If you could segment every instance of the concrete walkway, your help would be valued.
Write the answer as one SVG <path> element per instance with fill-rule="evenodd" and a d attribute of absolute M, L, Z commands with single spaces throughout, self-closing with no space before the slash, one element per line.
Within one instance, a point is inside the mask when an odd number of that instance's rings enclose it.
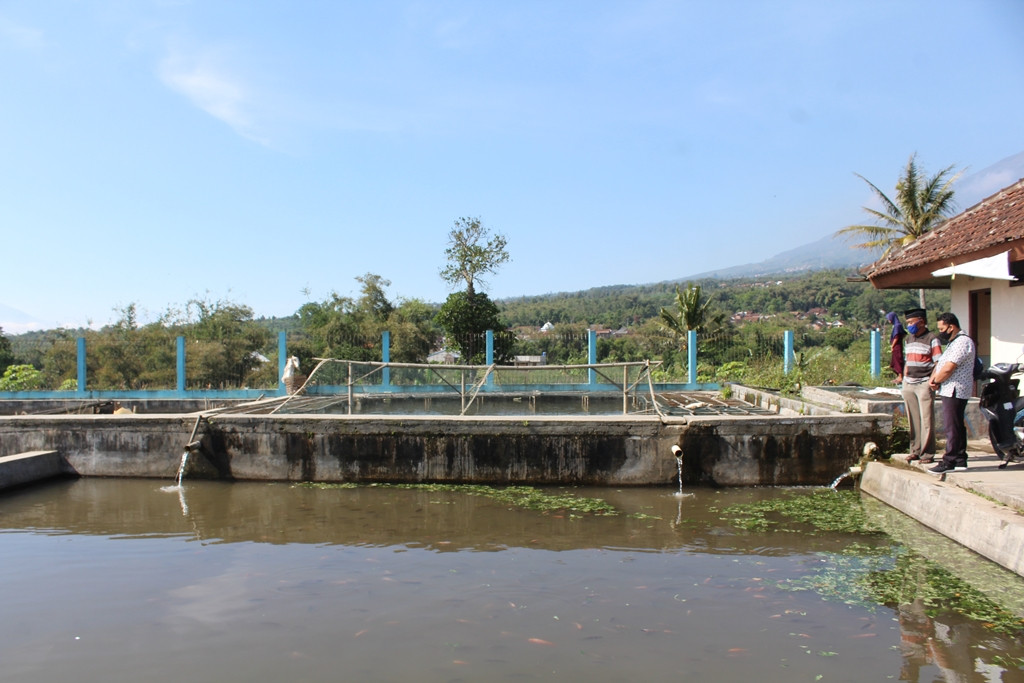
<path fill-rule="evenodd" d="M 1024 464 L 1011 464 L 1002 470 L 997 469 L 999 462 L 987 441 L 970 441 L 968 470 L 937 475 L 927 471 L 935 464 L 905 463 L 905 455 L 894 455 L 889 462 L 872 462 L 866 467 L 861 479 L 861 490 L 912 517 L 923 524 L 1024 577 Z"/>

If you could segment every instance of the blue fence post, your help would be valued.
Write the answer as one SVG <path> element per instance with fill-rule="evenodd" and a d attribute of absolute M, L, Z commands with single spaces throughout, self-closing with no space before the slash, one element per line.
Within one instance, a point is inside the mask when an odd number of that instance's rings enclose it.
<path fill-rule="evenodd" d="M 794 358 L 794 334 L 792 330 L 786 330 L 783 335 L 784 347 L 784 374 L 788 374 L 793 370 Z"/>
<path fill-rule="evenodd" d="M 83 395 L 86 391 L 87 377 L 86 350 L 86 341 L 84 337 L 79 337 L 77 340 L 77 392 Z"/>
<path fill-rule="evenodd" d="M 588 364 L 593 365 L 597 364 L 597 353 L 596 334 L 594 330 L 588 328 Z M 592 386 L 596 385 L 597 381 L 597 376 L 596 371 L 592 368 L 588 368 L 588 384 Z"/>
<path fill-rule="evenodd" d="M 386 363 L 390 363 L 390 333 L 387 329 L 382 332 L 382 362 Z M 382 369 L 382 377 L 381 381 L 382 389 L 386 391 L 390 389 L 390 367 L 386 367 Z"/>
<path fill-rule="evenodd" d="M 286 388 L 282 380 L 285 371 L 287 360 L 287 335 L 285 331 L 279 331 L 278 338 L 278 361 L 277 384 L 277 393 L 280 397 L 286 395 Z"/>
<path fill-rule="evenodd" d="M 493 330 L 487 330 L 485 334 L 485 363 L 488 367 L 494 364 L 494 334 Z M 494 377 L 493 373 L 488 373 L 486 380 L 486 385 L 490 387 L 494 385 Z"/>
<path fill-rule="evenodd" d="M 870 336 L 870 369 L 872 378 L 877 378 L 881 375 L 880 364 L 880 330 L 872 330 Z"/>
<path fill-rule="evenodd" d="M 177 391 L 183 394 L 185 390 L 185 338 L 179 335 L 176 340 L 177 372 L 176 370 L 177 380 Z"/>
<path fill-rule="evenodd" d="M 688 383 L 692 385 L 697 385 L 698 377 L 697 367 L 698 363 L 697 340 L 697 331 L 692 329 L 687 331 Z"/>

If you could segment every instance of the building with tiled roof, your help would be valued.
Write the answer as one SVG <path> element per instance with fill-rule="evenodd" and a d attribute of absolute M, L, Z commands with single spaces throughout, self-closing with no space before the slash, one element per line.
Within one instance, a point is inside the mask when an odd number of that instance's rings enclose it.
<path fill-rule="evenodd" d="M 947 288 L 951 290 L 951 307 L 963 326 L 978 343 L 978 352 L 985 362 L 1013 362 L 1021 355 L 1024 344 L 1024 178 L 950 219 L 915 241 L 868 266 L 861 271 L 877 289 L 926 289 Z"/>

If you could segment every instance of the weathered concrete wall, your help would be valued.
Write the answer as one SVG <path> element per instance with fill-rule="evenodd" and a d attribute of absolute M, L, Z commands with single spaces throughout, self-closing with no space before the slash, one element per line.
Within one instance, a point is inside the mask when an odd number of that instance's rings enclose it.
<path fill-rule="evenodd" d="M 829 483 L 860 459 L 866 442 L 872 441 L 879 445 L 884 443 L 891 425 L 891 417 L 878 415 L 835 415 L 831 416 L 747 418 L 743 419 L 709 418 L 691 422 L 683 435 L 681 443 L 684 454 L 684 481 L 696 484 L 712 484 L 722 486 L 764 485 L 821 485 Z"/>
<path fill-rule="evenodd" d="M 202 448 L 190 458 L 186 476 L 289 481 L 350 481 L 514 483 L 610 485 L 659 485 L 677 482 L 677 467 L 670 446 L 680 443 L 684 453 L 684 480 L 687 484 L 733 485 L 825 485 L 859 459 L 865 441 L 883 439 L 888 423 L 881 416 L 843 415 L 830 418 L 722 417 L 663 422 L 654 416 L 561 417 L 512 418 L 492 417 L 458 418 L 432 416 L 369 418 L 354 416 L 290 415 L 283 416 L 213 415 L 198 429 Z M 174 478 L 197 416 L 193 415 L 80 415 L 0 417 L 0 455 L 31 450 L 58 450 L 79 475 Z"/>

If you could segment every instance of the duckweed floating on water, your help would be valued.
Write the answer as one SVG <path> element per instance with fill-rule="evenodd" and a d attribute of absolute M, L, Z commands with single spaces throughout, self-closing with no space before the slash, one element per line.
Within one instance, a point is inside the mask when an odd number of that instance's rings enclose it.
<path fill-rule="evenodd" d="M 602 499 L 577 496 L 571 493 L 563 492 L 558 494 L 546 492 L 530 486 L 495 487 L 486 485 L 458 484 L 405 484 L 376 483 L 364 485 L 368 488 L 391 488 L 417 490 L 432 492 L 444 491 L 487 497 L 508 505 L 544 512 L 562 511 L 607 516 L 620 514 L 616 508 Z M 357 488 L 357 484 L 304 483 L 299 486 L 322 489 L 341 488 Z M 641 518 L 651 518 L 649 515 Z"/>
<path fill-rule="evenodd" d="M 820 553 L 821 565 L 808 576 L 781 582 L 780 587 L 791 590 L 813 590 L 824 597 L 853 605 L 897 607 L 901 605 L 918 604 L 931 617 L 944 613 L 955 613 L 982 623 L 994 631 L 1011 634 L 1024 632 L 1024 620 L 1002 607 L 938 564 L 896 543 L 880 546 L 853 542 L 841 553 Z M 794 522 L 808 525 L 817 531 L 840 532 L 877 537 L 884 534 L 866 515 L 857 492 L 811 491 L 793 491 L 777 499 L 730 506 L 722 510 L 723 519 L 738 528 L 749 531 L 808 532 L 788 525 Z"/>

